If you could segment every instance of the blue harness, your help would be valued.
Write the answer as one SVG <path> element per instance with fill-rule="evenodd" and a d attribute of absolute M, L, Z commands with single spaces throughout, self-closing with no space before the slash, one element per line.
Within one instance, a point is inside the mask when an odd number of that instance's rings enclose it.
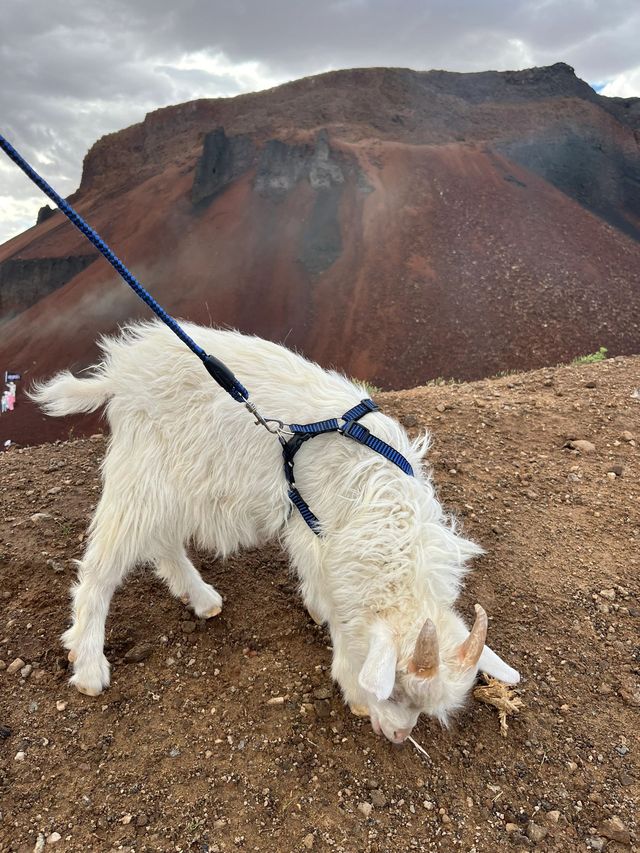
<path fill-rule="evenodd" d="M 277 419 L 263 417 L 249 400 L 249 393 L 226 365 L 215 357 L 205 352 L 153 298 L 100 237 L 65 199 L 60 196 L 30 165 L 0 133 L 0 149 L 43 191 L 98 250 L 133 290 L 151 309 L 201 360 L 205 368 L 218 384 L 236 401 L 242 403 L 269 432 L 277 434 L 283 449 L 285 473 L 289 487 L 289 498 L 315 535 L 320 535 L 320 523 L 296 488 L 294 476 L 294 457 L 303 443 L 314 436 L 334 432 L 349 437 L 380 454 L 403 470 L 408 475 L 413 476 L 412 466 L 400 453 L 380 439 L 372 435 L 367 428 L 357 421 L 369 412 L 379 411 L 371 399 L 365 399 L 340 417 L 304 425 L 298 424 L 285 425 Z M 286 441 L 282 433 L 293 434 Z"/>
<path fill-rule="evenodd" d="M 357 421 L 368 413 L 380 410 L 372 400 L 367 398 L 342 415 L 339 419 L 334 418 L 308 424 L 288 424 L 288 430 L 294 434 L 286 441 L 282 438 L 285 475 L 289 486 L 288 496 L 307 524 L 316 535 L 320 535 L 320 523 L 296 487 L 294 473 L 294 457 L 304 442 L 318 435 L 334 432 L 348 437 L 380 454 L 400 468 L 405 473 L 413 477 L 413 469 L 405 457 L 385 442 L 370 433 L 369 429 Z"/>

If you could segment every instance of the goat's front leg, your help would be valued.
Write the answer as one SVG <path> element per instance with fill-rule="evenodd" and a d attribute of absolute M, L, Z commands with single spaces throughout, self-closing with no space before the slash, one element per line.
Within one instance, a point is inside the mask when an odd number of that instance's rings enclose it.
<path fill-rule="evenodd" d="M 164 580 L 173 595 L 180 599 L 191 608 L 199 618 L 212 618 L 221 612 L 223 602 L 221 597 L 214 587 L 204 581 L 200 574 L 189 559 L 185 549 L 181 545 L 171 549 L 167 549 L 163 555 L 154 560 L 156 574 Z"/>

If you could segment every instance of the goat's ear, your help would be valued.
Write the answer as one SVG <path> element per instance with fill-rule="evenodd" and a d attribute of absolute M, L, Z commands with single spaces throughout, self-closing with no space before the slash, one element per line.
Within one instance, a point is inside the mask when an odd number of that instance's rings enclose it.
<path fill-rule="evenodd" d="M 488 675 L 511 686 L 520 682 L 520 674 L 505 662 L 489 647 L 485 645 L 478 661 L 478 670 L 484 672 Z"/>
<path fill-rule="evenodd" d="M 395 682 L 397 655 L 391 632 L 383 623 L 377 623 L 371 630 L 368 654 L 360 672 L 358 680 L 361 687 L 367 691 L 374 694 L 379 701 L 387 700 L 392 693 Z"/>

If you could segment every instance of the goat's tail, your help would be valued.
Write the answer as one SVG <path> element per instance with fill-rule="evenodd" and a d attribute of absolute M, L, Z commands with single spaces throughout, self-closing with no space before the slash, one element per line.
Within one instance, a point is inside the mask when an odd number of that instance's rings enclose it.
<path fill-rule="evenodd" d="M 63 416 L 76 413 L 94 411 L 106 402 L 113 394 L 114 390 L 108 377 L 103 373 L 98 372 L 84 379 L 75 378 L 69 371 L 62 371 L 50 379 L 44 382 L 35 383 L 30 390 L 28 396 L 38 404 L 46 414 L 54 416 Z"/>

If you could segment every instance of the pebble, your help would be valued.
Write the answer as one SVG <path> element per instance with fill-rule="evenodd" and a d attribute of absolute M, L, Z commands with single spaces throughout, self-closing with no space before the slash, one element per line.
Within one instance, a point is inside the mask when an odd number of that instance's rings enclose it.
<path fill-rule="evenodd" d="M 560 816 L 560 810 L 551 810 L 546 815 L 547 819 L 553 823 L 557 824 L 559 820 Z"/>
<path fill-rule="evenodd" d="M 33 668 L 31 664 L 27 664 L 21 668 L 20 673 L 22 678 L 28 678 L 31 673 L 33 669 Z"/>
<path fill-rule="evenodd" d="M 620 465 L 613 465 L 609 468 L 607 473 L 611 473 L 615 475 L 616 478 L 621 478 L 623 475 L 623 467 Z"/>
<path fill-rule="evenodd" d="M 136 821 L 135 822 L 137 827 L 142 827 L 146 826 L 148 822 L 148 818 L 146 814 L 142 813 L 136 817 Z"/>
<path fill-rule="evenodd" d="M 366 817 L 364 818 L 369 818 L 373 809 L 372 804 L 367 802 L 363 802 L 358 804 L 357 809 Z"/>
<path fill-rule="evenodd" d="M 314 709 L 317 716 L 322 719 L 330 717 L 331 711 L 331 703 L 326 700 L 317 700 L 313 703 L 314 705 Z"/>
<path fill-rule="evenodd" d="M 312 849 L 315 841 L 313 834 L 309 833 L 304 838 L 302 843 L 306 849 Z"/>
<path fill-rule="evenodd" d="M 38 523 L 52 517 L 47 513 L 39 512 L 30 516 L 30 520 L 34 523 Z"/>
<path fill-rule="evenodd" d="M 539 825 L 532 821 L 529 821 L 526 831 L 527 837 L 534 842 L 538 843 L 544 839 L 548 833 L 548 829 Z"/>
<path fill-rule="evenodd" d="M 135 646 L 127 651 L 124 656 L 124 663 L 136 663 L 141 662 L 149 658 L 153 652 L 154 648 L 152 644 L 148 643 L 142 643 Z"/>
<path fill-rule="evenodd" d="M 284 704 L 285 699 L 284 696 L 277 696 L 279 697 L 274 697 L 270 698 L 267 702 L 268 705 L 280 705 Z"/>
<path fill-rule="evenodd" d="M 7 674 L 12 675 L 22 669 L 25 665 L 25 661 L 20 658 L 16 658 L 12 663 L 8 665 L 7 670 Z"/>
<path fill-rule="evenodd" d="M 6 669 L 6 663 L 4 660 L 0 659 L 0 671 Z"/>
<path fill-rule="evenodd" d="M 25 760 L 26 755 L 24 751 L 18 751 L 14 757 L 14 761 L 20 762 L 24 762 Z"/>
<path fill-rule="evenodd" d="M 57 711 L 61 712 L 65 710 L 67 707 L 67 703 L 66 701 L 58 700 L 56 703 L 56 707 Z"/>
<path fill-rule="evenodd" d="M 373 805 L 377 808 L 382 808 L 387 804 L 387 800 L 384 794 L 381 790 L 377 789 L 371 792 L 371 801 Z"/>
<path fill-rule="evenodd" d="M 408 428 L 415 427 L 418 422 L 416 416 L 412 414 L 407 414 L 401 417 L 401 421 L 404 426 Z"/>
<path fill-rule="evenodd" d="M 58 493 L 62 490 L 62 486 L 55 486 L 47 490 L 47 494 L 53 495 Z"/>
<path fill-rule="evenodd" d="M 571 448 L 577 450 L 582 453 L 592 454 L 596 452 L 596 446 L 592 443 L 583 439 L 579 439 L 574 441 L 570 441 L 569 444 Z"/>
<path fill-rule="evenodd" d="M 44 850 L 45 844 L 45 839 L 43 834 L 39 833 L 32 853 L 40 853 Z"/>
<path fill-rule="evenodd" d="M 64 572 L 64 565 L 58 562 L 53 559 L 47 559 L 46 565 L 52 569 L 54 573 L 60 573 Z"/>
<path fill-rule="evenodd" d="M 192 621 L 187 620 L 187 621 L 182 622 L 181 627 L 182 631 L 187 634 L 193 633 L 196 629 L 196 623 Z"/>
<path fill-rule="evenodd" d="M 604 838 L 592 836 L 586 839 L 587 846 L 593 850 L 598 851 L 598 853 L 603 850 L 606 842 Z"/>
<path fill-rule="evenodd" d="M 612 589 L 606 589 L 600 590 L 599 595 L 604 598 L 611 601 L 615 600 L 616 594 L 615 589 L 611 588 Z"/>
<path fill-rule="evenodd" d="M 332 688 L 325 686 L 317 689 L 313 692 L 314 698 L 320 700 L 326 700 L 331 699 L 332 695 Z"/>
<path fill-rule="evenodd" d="M 47 844 L 49 845 L 53 845 L 57 843 L 61 840 L 61 836 L 60 833 L 56 832 L 52 832 L 47 838 Z"/>
<path fill-rule="evenodd" d="M 622 844 L 630 845 L 630 833 L 622 821 L 618 816 L 614 816 L 607 820 L 603 821 L 598 830 L 601 835 Z"/>
<path fill-rule="evenodd" d="M 630 442 L 635 440 L 635 438 L 634 434 L 629 431 L 624 430 L 626 431 L 623 431 L 620 437 L 623 441 Z"/>

